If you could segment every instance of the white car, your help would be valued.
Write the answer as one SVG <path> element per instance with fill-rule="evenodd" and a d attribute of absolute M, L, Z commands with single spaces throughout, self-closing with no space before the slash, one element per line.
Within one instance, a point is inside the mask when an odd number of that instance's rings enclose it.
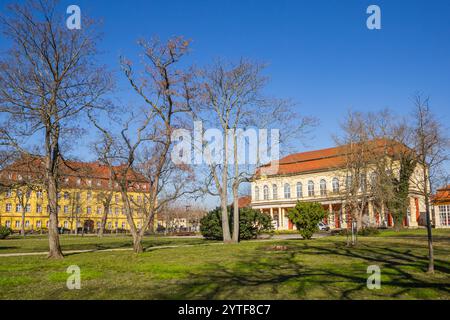
<path fill-rule="evenodd" d="M 326 224 L 322 222 L 319 222 L 318 225 L 319 230 L 322 231 L 329 231 L 330 229 L 330 227 Z"/>

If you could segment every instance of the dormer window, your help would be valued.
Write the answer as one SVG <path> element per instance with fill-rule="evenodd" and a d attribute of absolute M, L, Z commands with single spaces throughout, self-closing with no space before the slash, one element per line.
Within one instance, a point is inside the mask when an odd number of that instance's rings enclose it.
<path fill-rule="evenodd" d="M 89 186 L 93 185 L 92 184 L 92 180 L 87 180 L 88 187 Z"/>
<path fill-rule="evenodd" d="M 77 185 L 80 185 L 81 184 L 81 180 L 79 177 L 77 180 Z"/>

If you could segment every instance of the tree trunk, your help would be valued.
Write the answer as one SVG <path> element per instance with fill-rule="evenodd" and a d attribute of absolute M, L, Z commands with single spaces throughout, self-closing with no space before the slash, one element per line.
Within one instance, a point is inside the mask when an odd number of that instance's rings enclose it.
<path fill-rule="evenodd" d="M 434 254 L 432 238 L 432 231 L 431 224 L 430 209 L 428 196 L 426 193 L 425 198 L 426 212 L 427 232 L 429 256 L 428 273 L 434 273 Z"/>
<path fill-rule="evenodd" d="M 227 156 L 228 150 L 228 131 L 224 129 L 224 143 L 223 148 L 224 158 L 222 172 L 222 188 L 220 197 L 221 199 L 222 219 L 223 241 L 225 243 L 231 243 L 231 238 L 227 205 L 228 197 L 227 189 L 228 185 L 228 154 Z"/>
<path fill-rule="evenodd" d="M 100 227 L 98 234 L 99 237 L 103 237 L 104 232 L 107 220 L 108 211 L 109 209 L 109 205 L 105 205 L 103 208 L 104 212 L 103 213 L 101 222 Z"/>
<path fill-rule="evenodd" d="M 239 196 L 238 191 L 239 193 L 239 181 L 238 152 L 238 148 L 237 144 L 238 142 L 236 130 L 234 130 L 233 138 L 234 140 L 233 146 L 234 160 L 234 172 L 233 195 L 233 226 L 232 243 L 239 243 L 239 205 L 238 200 Z"/>
<path fill-rule="evenodd" d="M 48 182 L 48 199 L 50 212 L 49 215 L 49 226 L 48 230 L 49 234 L 49 251 L 48 258 L 52 258 L 59 259 L 63 258 L 63 256 L 60 245 L 58 230 L 57 200 L 56 189 L 56 179 L 50 175 Z"/>
<path fill-rule="evenodd" d="M 26 211 L 25 207 L 22 207 L 22 215 L 21 219 L 22 217 L 21 226 L 21 233 L 22 237 L 25 237 L 25 209 Z"/>
<path fill-rule="evenodd" d="M 45 138 L 46 148 L 46 173 L 47 193 L 49 209 L 50 209 L 49 216 L 49 226 L 48 230 L 49 234 L 49 251 L 48 258 L 59 259 L 64 258 L 61 250 L 58 231 L 57 192 L 57 179 L 59 151 L 59 128 L 57 124 L 53 123 L 46 123 L 46 134 Z"/>

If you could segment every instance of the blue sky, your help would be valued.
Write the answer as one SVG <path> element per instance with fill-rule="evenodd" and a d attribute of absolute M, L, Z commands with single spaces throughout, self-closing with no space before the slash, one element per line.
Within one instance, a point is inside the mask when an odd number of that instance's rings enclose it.
<path fill-rule="evenodd" d="M 103 51 L 102 60 L 113 69 L 117 69 L 119 55 L 123 54 L 135 59 L 137 52 L 136 40 L 141 37 L 182 35 L 193 40 L 190 59 L 200 65 L 219 57 L 237 59 L 242 56 L 269 63 L 267 74 L 272 78 L 267 91 L 271 94 L 283 98 L 291 98 L 298 103 L 299 112 L 320 118 L 320 125 L 314 132 L 314 138 L 307 142 L 307 148 L 319 148 L 334 145 L 331 135 L 339 131 L 339 123 L 349 108 L 356 110 L 375 110 L 389 106 L 399 114 L 408 113 L 411 106 L 411 97 L 417 90 L 430 95 L 433 110 L 441 116 L 444 122 L 449 122 L 450 88 L 450 1 L 381 1 L 375 0 L 263 1 L 259 0 L 213 1 L 200 0 L 144 1 L 73 0 L 60 2 L 63 9 L 70 4 L 79 4 L 83 15 L 103 19 L 104 40 L 99 44 Z M 382 30 L 370 30 L 366 28 L 366 8 L 371 4 L 379 4 L 382 14 Z M 136 101 L 134 96 L 128 96 L 126 84 L 120 73 L 119 87 L 123 85 L 123 91 L 117 92 L 125 101 Z M 4 49 L 5 40 L 0 38 L 0 47 Z M 10 1 L 0 0 L 2 8 Z M 299 144 L 299 149 L 306 148 Z"/>
<path fill-rule="evenodd" d="M 314 130 L 312 138 L 306 142 L 306 147 L 299 143 L 298 151 L 333 146 L 332 134 L 339 133 L 339 123 L 349 108 L 363 111 L 376 110 L 388 107 L 400 115 L 410 113 L 412 96 L 417 90 L 431 96 L 431 106 L 444 123 L 449 123 L 450 83 L 450 1 L 398 0 L 383 1 L 375 0 L 264 1 L 258 0 L 213 1 L 199 0 L 143 1 L 70 0 L 62 2 L 62 9 L 71 4 L 79 5 L 83 14 L 102 19 L 104 39 L 99 46 L 104 52 L 101 58 L 111 69 L 117 69 L 120 54 L 136 59 L 137 52 L 136 39 L 156 35 L 162 38 L 179 35 L 192 39 L 191 61 L 201 65 L 219 57 L 234 59 L 245 57 L 268 63 L 267 74 L 272 79 L 267 89 L 269 94 L 282 98 L 291 98 L 298 103 L 297 107 L 301 113 L 313 116 L 320 120 L 320 125 Z M 382 15 L 382 30 L 369 30 L 366 26 L 366 8 L 372 4 L 380 5 Z M 119 89 L 116 93 L 124 100 L 131 103 L 138 100 L 129 94 L 123 76 L 119 75 Z M 0 37 L 0 48 L 4 51 L 6 44 L 4 39 Z M 0 0 L 2 9 L 9 1 Z"/>

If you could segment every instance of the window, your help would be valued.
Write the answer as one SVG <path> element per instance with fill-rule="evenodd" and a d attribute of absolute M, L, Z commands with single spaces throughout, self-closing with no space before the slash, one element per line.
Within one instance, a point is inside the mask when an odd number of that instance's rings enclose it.
<path fill-rule="evenodd" d="M 450 205 L 442 205 L 440 206 L 439 207 L 439 212 L 440 224 L 443 226 L 450 226 Z"/>
<path fill-rule="evenodd" d="M 63 211 L 64 209 L 64 213 L 67 214 L 69 211 L 69 207 L 66 205 L 65 204 Z"/>
<path fill-rule="evenodd" d="M 108 214 L 112 214 L 112 207 L 109 207 L 108 210 Z"/>
<path fill-rule="evenodd" d="M 36 222 L 36 226 L 37 228 L 41 228 L 42 222 L 41 224 L 41 220 L 37 220 Z"/>
<path fill-rule="evenodd" d="M 87 180 L 87 182 L 88 186 L 92 186 L 92 180 Z"/>
<path fill-rule="evenodd" d="M 16 212 L 21 212 L 22 210 L 22 206 L 20 204 L 16 204 Z"/>
<path fill-rule="evenodd" d="M 365 190 L 366 192 L 367 180 L 366 173 L 365 175 L 364 173 L 360 175 L 360 190 L 364 192 Z"/>
<path fill-rule="evenodd" d="M 269 189 L 267 185 L 266 184 L 263 188 L 263 194 L 264 200 L 269 200 Z"/>
<path fill-rule="evenodd" d="M 49 221 L 46 222 L 46 226 L 48 229 L 49 225 Z"/>
<path fill-rule="evenodd" d="M 322 196 L 326 196 L 327 192 L 326 180 L 322 179 L 321 181 L 320 179 L 320 195 Z"/>
<path fill-rule="evenodd" d="M 119 196 L 117 195 L 115 195 L 115 203 L 117 204 L 119 201 Z"/>
<path fill-rule="evenodd" d="M 137 196 L 137 200 L 139 204 L 140 203 L 142 202 L 142 197 L 141 196 Z"/>
<path fill-rule="evenodd" d="M 101 185 L 101 180 L 97 180 L 97 186 L 100 187 Z"/>
<path fill-rule="evenodd" d="M 255 186 L 255 200 L 258 201 L 259 201 L 259 187 Z"/>
<path fill-rule="evenodd" d="M 91 211 L 91 206 L 87 206 L 87 213 L 88 215 L 91 214 L 92 210 Z"/>
<path fill-rule="evenodd" d="M 115 222 L 115 228 L 118 228 L 118 222 Z"/>
<path fill-rule="evenodd" d="M 347 175 L 346 180 L 346 187 L 347 191 L 350 191 L 351 190 L 353 181 L 352 182 L 352 177 L 351 175 Z"/>
<path fill-rule="evenodd" d="M 36 194 L 37 199 L 38 198 L 42 198 L 42 191 L 37 191 Z"/>
<path fill-rule="evenodd" d="M 126 223 L 124 222 L 122 222 L 122 229 L 125 229 L 126 225 Z"/>
<path fill-rule="evenodd" d="M 11 221 L 7 220 L 9 221 L 6 221 L 6 227 L 9 228 L 11 227 Z"/>
<path fill-rule="evenodd" d="M 81 212 L 81 208 L 82 207 L 78 206 L 76 208 L 76 214 L 80 214 Z"/>
<path fill-rule="evenodd" d="M 291 197 L 290 186 L 289 184 L 285 184 L 284 187 L 284 198 L 286 199 L 290 199 Z"/>
<path fill-rule="evenodd" d="M 98 206 L 97 209 L 97 214 L 100 214 L 98 215 L 102 214 L 102 207 Z"/>
<path fill-rule="evenodd" d="M 47 213 L 50 213 L 50 205 L 47 205 L 46 210 Z"/>
<path fill-rule="evenodd" d="M 309 181 L 308 184 L 308 195 L 309 197 L 313 197 L 315 194 L 315 190 L 314 190 L 315 188 L 314 183 L 313 181 Z"/>
<path fill-rule="evenodd" d="M 273 198 L 274 200 L 278 199 L 278 196 L 277 185 L 275 184 L 274 183 L 272 187 L 273 191 Z"/>
<path fill-rule="evenodd" d="M 67 229 L 68 229 L 69 225 L 69 222 L 68 221 L 64 221 L 64 228 Z"/>
<path fill-rule="evenodd" d="M 119 213 L 119 208 L 117 207 L 115 207 L 114 211 L 115 215 L 118 215 Z"/>
<path fill-rule="evenodd" d="M 6 197 L 11 197 L 12 195 L 12 191 L 11 190 L 7 190 L 6 193 Z"/>
<path fill-rule="evenodd" d="M 27 220 L 25 222 L 25 227 L 28 228 L 30 227 L 30 222 L 31 221 Z"/>
<path fill-rule="evenodd" d="M 36 208 L 36 213 L 42 213 L 42 205 L 37 205 Z"/>
<path fill-rule="evenodd" d="M 335 177 L 334 179 L 333 177 L 332 184 L 333 193 L 339 193 L 339 187 L 340 189 L 339 182 L 338 178 Z"/>
<path fill-rule="evenodd" d="M 303 196 L 303 187 L 301 182 L 297 182 L 296 188 L 297 198 L 302 198 Z"/>
<path fill-rule="evenodd" d="M 67 200 L 69 199 L 69 193 L 68 192 L 64 192 L 64 199 Z"/>
<path fill-rule="evenodd" d="M 10 203 L 7 203 L 6 206 L 5 210 L 6 208 L 6 212 L 11 212 L 12 206 Z"/>
<path fill-rule="evenodd" d="M 87 193 L 87 199 L 88 201 L 92 199 L 92 193 L 93 192 L 89 191 Z"/>
<path fill-rule="evenodd" d="M 79 185 L 81 184 L 81 180 L 79 177 L 76 182 L 78 186 Z"/>
<path fill-rule="evenodd" d="M 29 204 L 27 204 L 25 208 L 25 212 L 27 212 L 27 213 L 31 212 L 31 205 Z"/>
<path fill-rule="evenodd" d="M 20 228 L 20 221 L 15 221 L 15 228 Z"/>
<path fill-rule="evenodd" d="M 57 213 L 60 213 L 61 209 L 61 207 L 59 204 L 57 207 Z"/>
<path fill-rule="evenodd" d="M 98 229 L 99 229 L 101 225 L 100 222 L 97 222 L 96 225 Z"/>
<path fill-rule="evenodd" d="M 59 192 L 57 192 L 57 199 L 60 199 L 61 197 L 61 193 Z"/>
<path fill-rule="evenodd" d="M 108 222 L 107 227 L 109 229 L 113 228 L 112 227 L 112 223 L 110 222 Z"/>

